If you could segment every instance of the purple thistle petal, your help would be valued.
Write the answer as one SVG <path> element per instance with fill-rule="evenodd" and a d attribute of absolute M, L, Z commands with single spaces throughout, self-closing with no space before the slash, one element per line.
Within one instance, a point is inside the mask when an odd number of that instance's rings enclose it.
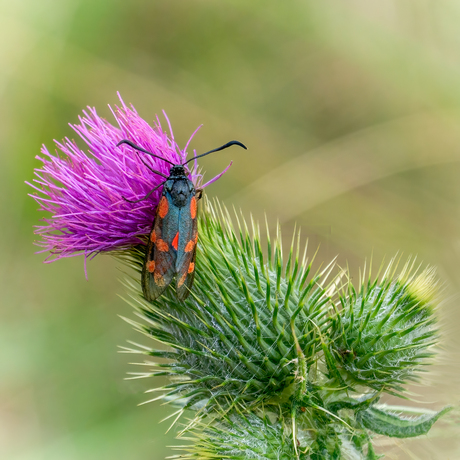
<path fill-rule="evenodd" d="M 132 106 L 128 107 L 120 97 L 121 107 L 110 108 L 116 122 L 115 126 L 98 116 L 95 108 L 88 108 L 79 119 L 79 124 L 71 126 L 87 146 L 84 152 L 75 141 L 67 138 L 60 142 L 55 141 L 57 149 L 53 155 L 44 145 L 41 150 L 43 156 L 36 156 L 43 164 L 35 170 L 34 184 L 29 184 L 36 191 L 30 195 L 40 204 L 40 210 L 48 212 L 52 216 L 41 219 L 45 224 L 36 227 L 35 233 L 42 238 L 37 244 L 43 248 L 40 252 L 50 252 L 47 262 L 81 254 L 90 259 L 98 253 L 128 248 L 143 242 L 143 238 L 150 232 L 154 216 L 162 191 L 161 187 L 140 203 L 129 203 L 124 198 L 133 201 L 141 199 L 164 181 L 163 177 L 151 171 L 148 167 L 169 177 L 170 164 L 165 161 L 143 154 L 124 144 L 117 147 L 117 143 L 124 139 L 128 139 L 146 150 L 175 164 L 185 163 L 189 143 L 199 128 L 192 135 L 182 151 L 175 141 L 170 122 L 163 111 L 170 133 L 170 137 L 163 131 L 158 116 L 153 127 L 140 117 Z M 196 165 L 188 176 L 197 186 L 202 178 Z M 220 177 L 222 173 L 204 185 L 208 185 Z"/>
<path fill-rule="evenodd" d="M 192 134 L 187 142 L 185 146 L 184 151 L 187 151 L 187 149 L 189 145 L 196 133 L 200 130 L 203 125 L 199 125 L 196 129 Z M 196 157 L 196 154 L 195 155 Z M 184 160 L 185 162 L 185 159 Z"/>
<path fill-rule="evenodd" d="M 231 163 L 220 173 L 212 179 L 200 187 L 202 189 L 213 183 L 219 179 L 222 175 L 226 173 L 231 166 L 232 166 L 233 162 L 229 162 Z"/>

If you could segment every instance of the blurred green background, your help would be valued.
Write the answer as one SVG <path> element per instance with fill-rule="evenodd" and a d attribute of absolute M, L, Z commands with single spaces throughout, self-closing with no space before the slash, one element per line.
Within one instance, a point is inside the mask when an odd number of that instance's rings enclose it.
<path fill-rule="evenodd" d="M 69 126 L 88 104 L 111 120 L 107 104 L 117 104 L 116 90 L 149 121 L 164 108 L 182 146 L 199 123 L 204 125 L 191 146 L 201 152 L 235 138 L 248 144 L 248 152 L 235 150 L 208 157 L 202 163 L 210 178 L 234 159 L 230 172 L 208 189 L 208 194 L 259 218 L 266 212 L 272 224 L 279 218 L 287 240 L 296 222 L 314 248 L 321 243 L 319 259 L 329 260 L 338 253 L 340 264 L 348 262 L 354 273 L 373 252 L 376 265 L 400 251 L 436 266 L 445 286 L 439 313 L 443 330 L 441 354 L 422 386 L 411 386 L 415 400 L 432 409 L 460 401 L 460 315 L 459 311 L 460 271 L 460 3 L 444 0 L 321 0 L 309 1 L 207 0 L 2 0 L 0 4 L 0 115 L 2 236 L 0 240 L 1 299 L 0 340 L 0 458 L 9 460 L 160 459 L 171 454 L 172 434 L 163 435 L 169 424 L 157 424 L 170 410 L 154 403 L 139 407 L 150 381 L 123 381 L 133 357 L 116 353 L 128 338 L 141 340 L 117 315 L 131 316 L 130 308 L 117 296 L 123 292 L 114 260 L 101 255 L 89 264 L 89 281 L 85 280 L 81 257 L 43 266 L 43 255 L 34 255 L 32 227 L 40 217 L 23 181 L 31 180 L 40 146 L 73 134 Z M 459 459 L 460 453 L 459 429 L 453 423 L 439 422 L 427 438 L 401 442 L 379 441 L 380 450 L 397 459 Z"/>

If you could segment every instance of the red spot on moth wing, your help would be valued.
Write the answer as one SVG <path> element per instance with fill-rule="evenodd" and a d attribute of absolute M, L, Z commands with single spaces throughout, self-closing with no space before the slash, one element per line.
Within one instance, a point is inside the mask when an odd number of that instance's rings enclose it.
<path fill-rule="evenodd" d="M 194 262 L 190 262 L 189 269 L 188 267 L 188 272 L 189 274 L 193 272 L 195 268 L 195 266 Z"/>
<path fill-rule="evenodd" d="M 194 241 L 195 245 L 197 244 L 198 238 L 198 233 L 196 233 Z"/>
<path fill-rule="evenodd" d="M 186 271 L 181 277 L 178 283 L 177 284 L 178 287 L 181 287 L 184 283 L 187 277 L 188 273 Z"/>
<path fill-rule="evenodd" d="M 146 263 L 147 270 L 151 273 L 153 273 L 155 269 L 155 261 L 150 261 Z"/>
<path fill-rule="evenodd" d="M 163 240 L 162 239 L 158 239 L 156 242 L 156 247 L 159 251 L 164 252 L 165 252 L 169 251 L 169 247 L 167 243 Z"/>
<path fill-rule="evenodd" d="M 190 208 L 191 218 L 194 219 L 196 218 L 197 210 L 197 201 L 195 196 L 193 196 L 190 202 Z"/>
<path fill-rule="evenodd" d="M 161 287 L 164 286 L 165 286 L 165 282 L 164 277 L 161 273 L 158 273 L 157 270 L 154 274 L 154 280 L 157 285 Z"/>
<path fill-rule="evenodd" d="M 176 251 L 178 248 L 178 242 L 179 236 L 179 232 L 177 232 L 177 233 L 173 240 L 171 244 L 172 244 L 173 247 Z"/>
<path fill-rule="evenodd" d="M 191 252 L 193 249 L 195 245 L 195 242 L 192 240 L 190 240 L 187 244 L 184 249 L 185 252 Z"/>
<path fill-rule="evenodd" d="M 155 230 L 152 230 L 151 234 L 150 235 L 150 241 L 154 243 L 156 242 L 156 234 Z"/>
<path fill-rule="evenodd" d="M 160 201 L 159 205 L 158 206 L 158 214 L 162 219 L 168 214 L 169 206 L 167 198 L 164 196 L 163 196 Z"/>

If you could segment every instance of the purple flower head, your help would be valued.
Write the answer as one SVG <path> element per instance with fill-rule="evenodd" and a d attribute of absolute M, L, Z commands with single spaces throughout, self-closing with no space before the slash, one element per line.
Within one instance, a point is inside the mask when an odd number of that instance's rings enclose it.
<path fill-rule="evenodd" d="M 144 236 L 149 234 L 162 191 L 161 187 L 144 200 L 134 203 L 128 202 L 142 199 L 154 188 L 166 180 L 153 169 L 167 176 L 171 166 L 165 159 L 175 164 L 185 163 L 189 143 L 199 128 L 192 134 L 184 149 L 180 149 L 175 141 L 168 118 L 163 112 L 169 127 L 170 136 L 163 131 L 158 116 L 153 127 L 140 117 L 132 106 L 128 108 L 120 98 L 121 107 L 110 108 L 116 121 L 115 126 L 97 115 L 95 108 L 88 108 L 79 119 L 81 123 L 71 126 L 87 145 L 86 152 L 73 140 L 67 138 L 61 142 L 55 141 L 58 149 L 54 155 L 43 145 L 42 156 L 37 158 L 43 162 L 42 167 L 35 170 L 34 184 L 30 184 L 38 193 L 30 194 L 40 205 L 40 210 L 49 212 L 51 216 L 43 219 L 45 225 L 37 226 L 35 233 L 43 238 L 37 244 L 43 248 L 42 252 L 50 251 L 47 263 L 61 258 L 83 254 L 87 257 L 98 253 L 128 248 L 141 242 Z M 195 159 L 195 166 L 188 170 L 190 178 L 197 187 L 203 188 L 216 180 L 227 171 L 231 164 L 220 174 L 204 185 L 200 185 L 202 178 Z M 116 146 L 123 138 L 162 158 L 156 158 L 138 151 L 125 144 Z"/>

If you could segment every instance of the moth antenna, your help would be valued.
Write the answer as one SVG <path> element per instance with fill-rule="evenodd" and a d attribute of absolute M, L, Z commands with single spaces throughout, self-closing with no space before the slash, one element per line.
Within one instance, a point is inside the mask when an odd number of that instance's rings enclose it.
<path fill-rule="evenodd" d="M 183 166 L 192 161 L 196 159 L 207 155 L 227 148 L 233 145 L 237 145 L 247 150 L 247 147 L 243 144 L 241 142 L 233 140 L 215 149 L 209 151 L 205 153 L 195 156 L 184 163 L 181 165 Z"/>
<path fill-rule="evenodd" d="M 124 200 L 130 203 L 137 203 L 146 199 L 155 191 L 165 183 L 167 181 L 164 181 L 150 191 L 149 191 L 147 195 L 146 195 L 142 198 L 138 200 L 130 200 L 126 198 L 123 195 L 122 197 Z"/>
<path fill-rule="evenodd" d="M 125 139 L 122 139 L 117 145 L 117 147 L 121 145 L 122 144 L 126 144 L 137 150 L 150 155 L 161 160 L 165 161 L 174 166 L 176 164 L 160 156 L 154 154 L 138 146 L 129 140 Z"/>
<path fill-rule="evenodd" d="M 139 158 L 144 165 L 145 166 L 153 173 L 157 174 L 167 179 L 170 177 L 159 171 L 155 170 L 148 165 L 142 158 L 139 154 Z"/>

